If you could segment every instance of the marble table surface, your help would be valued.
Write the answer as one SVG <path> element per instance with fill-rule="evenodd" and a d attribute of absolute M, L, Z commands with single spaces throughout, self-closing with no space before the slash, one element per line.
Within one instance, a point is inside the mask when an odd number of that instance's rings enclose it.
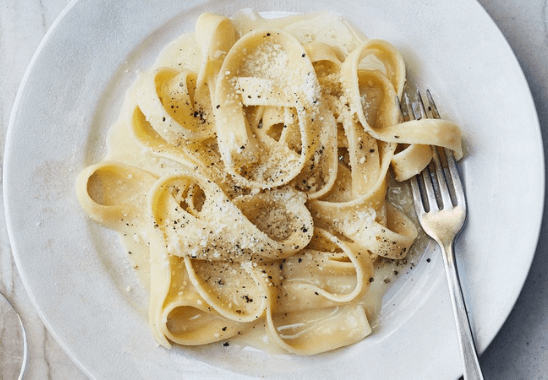
<path fill-rule="evenodd" d="M 532 267 L 520 296 L 508 319 L 492 343 L 480 358 L 486 379 L 548 379 L 548 206 L 545 206 L 541 233 Z M 70 0 L 0 0 L 0 158 L 3 157 L 4 145 L 10 114 L 17 91 L 27 66 L 41 40 L 54 21 Z M 493 19 L 509 42 L 521 65 L 531 89 L 539 117 L 545 150 L 548 146 L 548 0 L 478 0 Z M 43 324 L 23 286 L 13 260 L 4 218 L 0 216 L 0 292 L 6 296 L 20 314 L 27 332 L 29 359 L 25 379 L 85 379 L 85 375 L 63 350 Z M 0 361 L 0 378 L 9 371 L 9 363 Z M 0 215 L 3 215 L 3 203 L 0 201 Z"/>

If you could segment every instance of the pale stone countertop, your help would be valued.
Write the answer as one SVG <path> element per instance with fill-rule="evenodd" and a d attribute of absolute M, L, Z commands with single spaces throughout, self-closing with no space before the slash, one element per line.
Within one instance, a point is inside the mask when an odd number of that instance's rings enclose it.
<path fill-rule="evenodd" d="M 540 238 L 532 267 L 522 292 L 510 316 L 488 349 L 483 354 L 480 359 L 486 379 L 548 379 L 548 218 L 545 206 Z M 3 157 L 4 145 L 11 109 L 24 72 L 41 40 L 56 18 L 70 0 L 0 0 L 0 124 L 1 132 L 0 157 Z M 479 0 L 504 34 L 519 60 L 532 92 L 539 117 L 545 150 L 548 144 L 548 0 Z M 4 218 L 0 218 L 0 291 L 9 299 L 21 316 L 26 329 L 29 347 L 29 360 L 26 379 L 78 379 L 86 377 L 65 353 L 41 321 L 23 286 L 13 261 Z M 0 370 L 6 364 L 0 363 Z"/>

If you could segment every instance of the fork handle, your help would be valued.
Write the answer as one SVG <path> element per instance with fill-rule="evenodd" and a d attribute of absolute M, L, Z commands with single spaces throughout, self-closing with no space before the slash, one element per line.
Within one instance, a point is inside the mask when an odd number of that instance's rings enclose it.
<path fill-rule="evenodd" d="M 442 244 L 440 241 L 440 247 L 442 251 L 446 272 L 447 279 L 451 298 L 461 351 L 461 357 L 464 371 L 463 376 L 465 380 L 470 380 L 483 379 L 483 375 L 480 367 L 478 358 L 463 296 L 458 276 L 453 248 L 453 239 L 448 243 Z"/>

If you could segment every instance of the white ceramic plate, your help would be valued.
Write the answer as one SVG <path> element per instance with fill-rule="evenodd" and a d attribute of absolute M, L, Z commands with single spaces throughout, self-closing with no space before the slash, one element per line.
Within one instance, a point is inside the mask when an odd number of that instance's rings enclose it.
<path fill-rule="evenodd" d="M 207 10 L 228 15 L 245 6 L 261 11 L 307 12 L 326 9 L 344 16 L 370 36 L 386 39 L 398 47 L 409 65 L 409 75 L 423 87 L 430 86 L 442 109 L 443 114 L 463 126 L 468 156 L 461 164 L 469 201 L 469 222 L 457 245 L 460 271 L 479 350 L 483 351 L 492 340 L 512 308 L 528 272 L 539 233 L 544 192 L 543 157 L 539 127 L 532 99 L 521 69 L 500 31 L 474 0 L 415 1 L 339 0 L 317 0 L 187 1 L 157 0 L 150 2 L 96 0 L 72 2 L 46 36 L 32 62 L 17 96 L 7 140 L 4 175 L 7 221 L 15 259 L 28 292 L 46 324 L 64 348 L 89 376 L 101 378 L 164 378 L 174 375 L 195 378 L 243 376 L 277 378 L 409 378 L 456 379 L 460 373 L 460 361 L 449 299 L 440 256 L 432 243 L 411 271 L 400 278 L 386 296 L 379 326 L 371 337 L 351 347 L 315 357 L 272 356 L 256 351 L 218 345 L 196 349 L 176 348 L 169 351 L 156 346 L 146 323 L 146 296 L 125 260 L 114 234 L 96 226 L 81 212 L 75 196 L 75 178 L 81 169 L 103 157 L 106 130 L 116 118 L 124 92 L 134 78 L 136 70 L 148 68 L 164 45 L 182 33 L 191 30 L 199 13 Z"/>

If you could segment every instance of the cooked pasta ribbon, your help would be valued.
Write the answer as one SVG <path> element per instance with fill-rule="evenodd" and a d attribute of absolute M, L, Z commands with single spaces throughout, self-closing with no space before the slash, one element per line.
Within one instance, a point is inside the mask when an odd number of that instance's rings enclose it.
<path fill-rule="evenodd" d="M 268 20 L 247 11 L 236 14 L 233 19 L 205 12 L 198 19 L 194 33 L 180 37 L 165 49 L 151 69 L 139 74 L 125 100 L 119 120 L 108 137 L 109 152 L 103 161 L 85 168 L 77 179 L 77 195 L 83 209 L 94 221 L 119 232 L 127 244 L 131 240 L 132 256 L 146 257 L 138 271 L 146 271 L 150 290 L 149 321 L 154 338 L 165 348 L 175 344 L 191 346 L 220 342 L 262 328 L 272 344 L 294 354 L 312 355 L 356 343 L 371 333 L 374 312 L 366 302 L 380 257 L 396 260 L 406 257 L 419 233 L 413 221 L 398 207 L 387 200 L 390 176 L 401 182 L 422 170 L 432 160 L 431 146 L 443 146 L 462 156 L 460 129 L 450 121 L 426 119 L 403 122 L 395 98 L 402 95 L 406 70 L 401 54 L 385 40 L 368 39 L 338 17 L 323 13 Z"/>
<path fill-rule="evenodd" d="M 207 178 L 195 174 L 187 173 L 182 175 L 164 177 L 155 183 L 151 190 L 151 198 L 150 211 L 156 228 L 162 232 L 163 239 L 170 255 L 185 256 L 200 260 L 247 261 L 259 259 L 263 261 L 282 259 L 293 255 L 308 244 L 312 236 L 313 222 L 309 211 L 305 205 L 306 198 L 294 191 L 273 190 L 266 193 L 241 196 L 230 200 L 218 186 Z"/>
<path fill-rule="evenodd" d="M 311 62 L 304 48 L 297 39 L 282 30 L 265 29 L 253 31 L 241 37 L 234 45 L 227 55 L 220 70 L 216 91 L 216 118 L 219 149 L 227 170 L 243 185 L 252 187 L 267 188 L 282 186 L 296 177 L 314 152 L 317 144 L 319 85 Z M 248 114 L 253 115 L 254 110 L 248 111 L 249 107 L 265 107 L 263 119 L 268 119 L 268 112 L 279 112 L 280 106 L 288 109 L 283 114 L 283 123 L 296 129 L 295 133 L 301 137 L 296 150 L 264 133 L 259 132 L 262 126 L 257 117 L 247 118 Z"/>
<path fill-rule="evenodd" d="M 77 195 L 80 203 L 93 220 L 109 228 L 119 231 L 139 231 L 147 228 L 146 207 L 149 188 L 156 182 L 157 177 L 152 174 L 141 169 L 124 163 L 111 161 L 104 161 L 97 164 L 89 166 L 79 174 L 77 182 Z"/>

